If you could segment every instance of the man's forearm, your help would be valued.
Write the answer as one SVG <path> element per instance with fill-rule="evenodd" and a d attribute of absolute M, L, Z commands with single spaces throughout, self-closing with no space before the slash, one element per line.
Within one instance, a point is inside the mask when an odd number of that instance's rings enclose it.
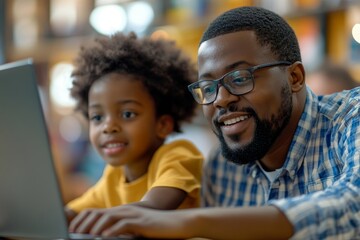
<path fill-rule="evenodd" d="M 189 217 L 188 215 L 189 222 L 186 228 L 196 237 L 203 237 L 213 239 L 248 239 L 252 238 L 259 239 L 289 239 L 293 234 L 293 227 L 284 214 L 280 210 L 273 206 L 264 206 L 266 207 L 230 208 L 211 208 L 199 209 L 195 211 L 188 211 Z"/>

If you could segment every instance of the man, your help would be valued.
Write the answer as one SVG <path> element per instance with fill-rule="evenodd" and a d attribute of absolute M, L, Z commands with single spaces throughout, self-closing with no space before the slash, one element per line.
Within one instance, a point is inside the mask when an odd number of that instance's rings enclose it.
<path fill-rule="evenodd" d="M 213 21 L 203 35 L 198 51 L 199 81 L 190 85 L 189 89 L 198 103 L 202 104 L 204 114 L 211 124 L 214 132 L 221 142 L 221 152 L 208 161 L 205 171 L 203 198 L 206 208 L 201 209 L 177 211 L 158 211 L 129 206 L 125 211 L 104 215 L 93 228 L 93 234 L 114 235 L 125 233 L 160 238 L 184 238 L 199 237 L 215 239 L 248 239 L 252 238 L 271 239 L 315 239 L 338 238 L 345 239 L 360 238 L 360 117 L 360 88 L 325 97 L 317 97 L 305 86 L 305 73 L 296 36 L 291 28 L 281 17 L 265 9 L 253 7 L 243 7 L 228 11 Z"/>

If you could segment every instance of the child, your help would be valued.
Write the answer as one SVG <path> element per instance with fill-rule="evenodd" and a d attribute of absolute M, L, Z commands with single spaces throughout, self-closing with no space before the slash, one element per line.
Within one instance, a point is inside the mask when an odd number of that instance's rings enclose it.
<path fill-rule="evenodd" d="M 126 209 L 126 204 L 136 205 L 148 208 L 166 210 L 198 207 L 202 164 L 203 157 L 193 144 L 185 140 L 179 140 L 165 144 L 166 137 L 173 132 L 180 132 L 180 123 L 191 119 L 195 112 L 196 105 L 187 91 L 187 85 L 195 81 L 196 72 L 189 59 L 184 57 L 179 49 L 175 48 L 174 43 L 163 40 L 152 40 L 148 38 L 139 38 L 133 33 L 126 35 L 119 33 L 112 36 L 95 39 L 95 45 L 87 48 L 82 47 L 73 74 L 74 79 L 71 94 L 77 101 L 77 109 L 89 120 L 89 135 L 91 143 L 107 164 L 100 180 L 82 196 L 70 202 L 65 208 L 70 224 L 70 232 L 101 234 L 110 223 L 105 221 L 116 210 Z"/>

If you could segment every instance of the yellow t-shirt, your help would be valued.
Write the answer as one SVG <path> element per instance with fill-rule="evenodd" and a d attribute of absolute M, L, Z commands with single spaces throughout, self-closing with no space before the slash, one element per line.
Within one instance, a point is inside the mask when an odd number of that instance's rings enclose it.
<path fill-rule="evenodd" d="M 177 140 L 166 144 L 162 145 L 155 153 L 149 165 L 148 172 L 133 182 L 126 183 L 122 167 L 113 167 L 109 165 L 105 167 L 103 175 L 97 183 L 81 196 L 68 203 L 67 207 L 78 213 L 83 210 L 89 208 L 107 208 L 140 201 L 145 194 L 153 187 L 172 187 L 183 190 L 188 193 L 187 197 L 178 208 L 189 208 L 198 207 L 200 203 L 200 188 L 203 158 L 202 154 L 199 151 L 192 143 L 186 140 Z"/>

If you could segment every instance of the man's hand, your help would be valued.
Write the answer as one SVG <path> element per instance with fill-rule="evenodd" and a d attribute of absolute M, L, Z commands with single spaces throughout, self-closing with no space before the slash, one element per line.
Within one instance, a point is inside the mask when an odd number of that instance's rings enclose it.
<path fill-rule="evenodd" d="M 178 211 L 166 211 L 152 210 L 142 207 L 130 205 L 121 206 L 107 209 L 89 209 L 82 212 L 70 223 L 70 232 L 83 233 L 89 233 L 94 235 L 109 236 L 117 236 L 123 234 L 129 234 L 137 236 L 142 236 L 152 238 L 159 238 L 163 237 L 170 238 L 186 238 L 191 237 L 190 233 L 184 230 L 182 224 L 186 223 L 185 214 L 182 214 Z"/>

